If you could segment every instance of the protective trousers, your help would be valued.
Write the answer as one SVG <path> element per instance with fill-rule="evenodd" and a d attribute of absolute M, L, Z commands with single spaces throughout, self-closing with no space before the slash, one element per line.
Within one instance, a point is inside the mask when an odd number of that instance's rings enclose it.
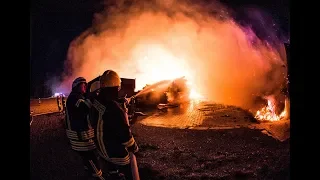
<path fill-rule="evenodd" d="M 103 163 L 105 167 L 103 168 L 110 174 L 112 174 L 114 172 L 122 173 L 125 177 L 125 180 L 133 180 L 132 172 L 131 168 L 131 164 L 123 165 L 117 165 L 107 161 L 103 160 L 104 163 Z"/>
<path fill-rule="evenodd" d="M 77 151 L 81 157 L 83 161 L 85 169 L 88 171 L 89 176 L 94 177 L 96 179 L 104 180 L 101 169 L 100 164 L 94 151 Z"/>

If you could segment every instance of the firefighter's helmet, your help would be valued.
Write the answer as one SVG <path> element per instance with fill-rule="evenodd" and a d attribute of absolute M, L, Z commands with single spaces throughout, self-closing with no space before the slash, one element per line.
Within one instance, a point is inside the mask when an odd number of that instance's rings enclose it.
<path fill-rule="evenodd" d="M 115 71 L 111 70 L 108 70 L 104 72 L 100 78 L 100 86 L 101 88 L 108 87 L 120 87 L 121 85 L 121 80 L 119 76 Z"/>
<path fill-rule="evenodd" d="M 81 77 L 79 77 L 75 79 L 72 84 L 72 89 L 73 89 L 81 83 L 87 83 L 85 78 Z"/>
<path fill-rule="evenodd" d="M 100 87 L 100 82 L 99 81 L 95 81 L 94 84 L 93 82 L 90 88 L 90 92 L 93 92 L 99 89 Z"/>

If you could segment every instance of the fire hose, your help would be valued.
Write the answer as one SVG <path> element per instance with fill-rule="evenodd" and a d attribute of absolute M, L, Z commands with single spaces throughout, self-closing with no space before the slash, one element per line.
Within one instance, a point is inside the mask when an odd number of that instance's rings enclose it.
<path fill-rule="evenodd" d="M 137 110 L 136 107 L 136 95 L 134 95 L 128 98 L 126 96 L 128 95 L 125 95 L 123 99 L 126 101 L 124 102 L 126 107 L 127 107 L 128 111 L 128 116 L 130 124 L 134 124 L 137 119 L 138 116 L 143 116 L 147 115 L 141 112 L 135 111 Z"/>

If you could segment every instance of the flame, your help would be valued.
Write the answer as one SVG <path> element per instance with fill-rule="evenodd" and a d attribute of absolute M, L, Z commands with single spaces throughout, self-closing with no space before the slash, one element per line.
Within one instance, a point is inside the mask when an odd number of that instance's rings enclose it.
<path fill-rule="evenodd" d="M 193 83 L 190 94 L 185 94 L 184 99 L 190 98 L 200 98 L 203 94 L 208 100 L 223 104 L 233 105 L 245 108 L 253 108 L 250 106 L 254 100 L 252 94 L 259 94 L 271 91 L 277 88 L 286 80 L 282 77 L 287 75 L 287 68 L 282 68 L 286 64 L 285 49 L 283 44 L 273 35 L 278 32 L 274 26 L 267 28 L 263 24 L 273 21 L 259 12 L 250 10 L 244 15 L 251 17 L 244 24 L 237 21 L 227 7 L 222 6 L 216 1 L 210 5 L 188 1 L 152 1 L 135 1 L 129 5 L 122 0 L 98 14 L 99 20 L 95 19 L 93 25 L 70 43 L 65 64 L 65 72 L 61 74 L 63 81 L 57 91 L 69 92 L 73 80 L 78 76 L 82 76 L 89 80 L 94 79 L 108 69 L 114 70 L 123 78 L 132 78 L 136 79 L 135 91 L 142 90 L 146 84 L 153 84 L 163 80 L 172 80 L 184 76 Z"/>
<path fill-rule="evenodd" d="M 255 117 L 257 120 L 264 121 L 278 121 L 286 117 L 287 117 L 288 113 L 287 112 L 287 101 L 286 99 L 285 106 L 285 107 L 283 111 L 278 115 L 276 114 L 275 109 L 275 99 L 271 97 L 267 97 L 267 106 L 262 108 L 262 109 L 257 111 Z"/>
<path fill-rule="evenodd" d="M 190 99 L 203 99 L 204 98 L 201 94 L 197 93 L 194 89 L 191 89 L 189 96 Z"/>
<path fill-rule="evenodd" d="M 180 77 L 185 76 L 187 79 L 192 81 L 192 72 L 185 60 L 185 59 L 175 56 L 172 52 L 168 50 L 164 47 L 159 44 L 147 43 L 143 43 L 136 46 L 133 51 L 132 57 L 133 61 L 131 62 L 136 62 L 138 71 L 135 74 L 136 82 L 136 86 L 137 90 L 141 90 L 146 84 L 153 84 L 160 81 L 165 80 L 173 80 Z"/>
<path fill-rule="evenodd" d="M 158 44 L 147 43 L 143 43 L 136 47 L 133 54 L 132 58 L 137 60 L 133 62 L 138 62 L 139 69 L 143 70 L 136 74 L 136 83 L 137 89 L 141 89 L 147 84 L 152 84 L 164 80 L 173 80 L 184 76 L 187 81 L 187 84 L 190 90 L 189 99 L 200 99 L 204 97 L 198 92 L 194 86 L 193 79 L 193 72 L 191 68 L 187 64 L 185 59 L 177 57 L 170 51 L 164 47 Z"/>
<path fill-rule="evenodd" d="M 194 100 L 199 100 L 204 99 L 204 96 L 197 92 L 195 88 L 193 86 L 192 82 L 188 80 L 187 79 L 187 84 L 190 90 L 189 97 L 189 99 Z"/>

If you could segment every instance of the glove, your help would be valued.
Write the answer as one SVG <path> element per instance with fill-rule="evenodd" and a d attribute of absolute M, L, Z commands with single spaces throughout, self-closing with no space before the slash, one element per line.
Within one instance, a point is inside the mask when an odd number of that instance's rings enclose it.
<path fill-rule="evenodd" d="M 136 142 L 132 145 L 133 146 L 128 147 L 128 151 L 133 153 L 137 153 L 139 150 L 139 148 Z"/>
<path fill-rule="evenodd" d="M 130 102 L 130 98 L 125 98 L 124 96 L 123 98 L 119 98 L 117 102 L 121 104 L 123 104 L 128 105 Z"/>
<path fill-rule="evenodd" d="M 124 104 L 129 105 L 131 101 L 131 100 L 135 98 L 134 96 L 127 98 L 127 94 L 122 98 L 121 98 L 123 103 L 126 103 Z"/>

